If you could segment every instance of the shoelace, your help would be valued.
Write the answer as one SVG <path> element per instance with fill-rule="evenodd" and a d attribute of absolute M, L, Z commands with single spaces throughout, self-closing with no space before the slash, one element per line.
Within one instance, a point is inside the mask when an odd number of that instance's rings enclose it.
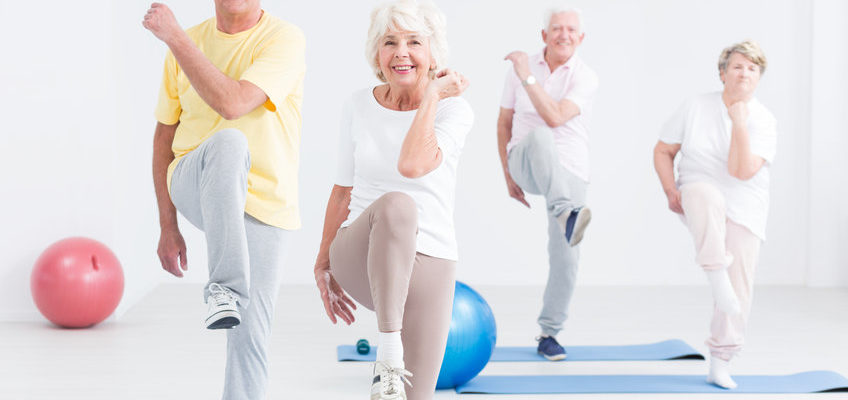
<path fill-rule="evenodd" d="M 236 299 L 235 295 L 229 290 L 223 287 L 217 283 L 212 283 L 209 287 L 209 292 L 213 299 L 216 304 L 220 304 L 222 302 L 231 302 L 235 303 Z"/>
<path fill-rule="evenodd" d="M 377 364 L 382 367 L 380 379 L 381 379 L 381 391 L 383 394 L 392 395 L 399 393 L 400 389 L 397 387 L 398 381 L 403 382 L 412 387 L 411 383 L 407 378 L 407 376 L 412 376 L 412 373 L 402 368 L 398 368 L 392 367 L 388 364 L 382 361 L 377 361 Z"/>

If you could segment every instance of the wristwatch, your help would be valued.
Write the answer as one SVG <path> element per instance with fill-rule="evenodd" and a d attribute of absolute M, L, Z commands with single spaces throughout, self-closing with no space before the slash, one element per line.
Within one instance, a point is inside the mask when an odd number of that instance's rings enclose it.
<path fill-rule="evenodd" d="M 521 81 L 521 82 L 523 86 L 527 86 L 535 84 L 537 82 L 535 77 L 533 75 L 529 75 L 526 79 Z"/>

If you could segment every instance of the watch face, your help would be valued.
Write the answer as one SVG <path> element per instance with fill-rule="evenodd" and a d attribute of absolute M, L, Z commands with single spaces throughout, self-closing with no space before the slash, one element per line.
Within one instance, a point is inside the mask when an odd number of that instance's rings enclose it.
<path fill-rule="evenodd" d="M 527 85 L 531 85 L 536 83 L 536 80 L 534 76 L 532 75 L 530 75 L 524 82 L 525 86 Z"/>

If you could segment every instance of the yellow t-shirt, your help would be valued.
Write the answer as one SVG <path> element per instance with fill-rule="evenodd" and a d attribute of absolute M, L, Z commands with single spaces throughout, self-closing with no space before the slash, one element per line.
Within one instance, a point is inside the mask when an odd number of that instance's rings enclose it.
<path fill-rule="evenodd" d="M 160 123 L 171 125 L 178 123 L 172 147 L 175 158 L 168 168 L 167 182 L 169 187 L 174 168 L 183 156 L 196 148 L 214 133 L 227 128 L 236 128 L 246 135 L 251 159 L 251 168 L 248 174 L 248 190 L 245 211 L 262 222 L 284 229 L 298 229 L 301 224 L 298 206 L 297 178 L 300 146 L 302 90 L 305 67 L 305 39 L 298 27 L 264 13 L 257 24 L 249 30 L 230 35 L 217 30 L 215 17 L 187 30 L 187 34 L 209 60 L 231 79 L 249 81 L 262 89 L 269 98 L 264 105 L 235 120 L 226 120 L 205 103 L 193 88 L 171 52 L 166 57 L 162 84 L 155 116 Z"/>

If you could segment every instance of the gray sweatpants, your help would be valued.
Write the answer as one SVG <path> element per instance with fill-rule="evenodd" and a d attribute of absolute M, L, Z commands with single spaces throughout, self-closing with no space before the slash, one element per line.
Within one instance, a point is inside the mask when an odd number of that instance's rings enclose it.
<path fill-rule="evenodd" d="M 217 283 L 228 288 L 237 295 L 241 322 L 236 328 L 227 331 L 227 356 L 223 399 L 264 399 L 268 377 L 267 343 L 270 336 L 273 313 L 281 277 L 281 264 L 290 232 L 261 222 L 244 212 L 247 190 L 247 175 L 250 168 L 250 159 L 247 140 L 243 133 L 234 129 L 226 129 L 216 133 L 180 160 L 171 178 L 170 195 L 175 206 L 184 217 L 205 233 L 208 252 L 209 282 L 204 289 L 204 299 L 208 298 L 208 284 Z"/>
<path fill-rule="evenodd" d="M 414 375 L 409 379 L 414 386 L 405 388 L 408 400 L 432 400 L 450 329 L 455 281 L 456 261 L 432 257 L 416 252 L 417 220 L 416 204 L 410 196 L 400 192 L 389 192 L 378 198 L 350 225 L 339 229 L 330 247 L 330 263 L 332 276 L 355 300 L 367 308 L 376 312 L 379 331 L 385 332 L 401 330 L 405 368 Z"/>
<path fill-rule="evenodd" d="M 515 182 L 527 193 L 543 195 L 545 199 L 548 219 L 548 232 L 549 274 L 543 300 L 543 307 L 538 320 L 543 334 L 554 336 L 560 331 L 567 317 L 567 312 L 576 281 L 579 257 L 579 246 L 572 247 L 568 245 L 564 232 L 556 217 L 563 213 L 585 205 L 587 187 L 587 183 L 574 175 L 560 164 L 553 139 L 553 133 L 548 127 L 541 127 L 530 133 L 510 151 L 508 158 L 509 172 Z"/>

